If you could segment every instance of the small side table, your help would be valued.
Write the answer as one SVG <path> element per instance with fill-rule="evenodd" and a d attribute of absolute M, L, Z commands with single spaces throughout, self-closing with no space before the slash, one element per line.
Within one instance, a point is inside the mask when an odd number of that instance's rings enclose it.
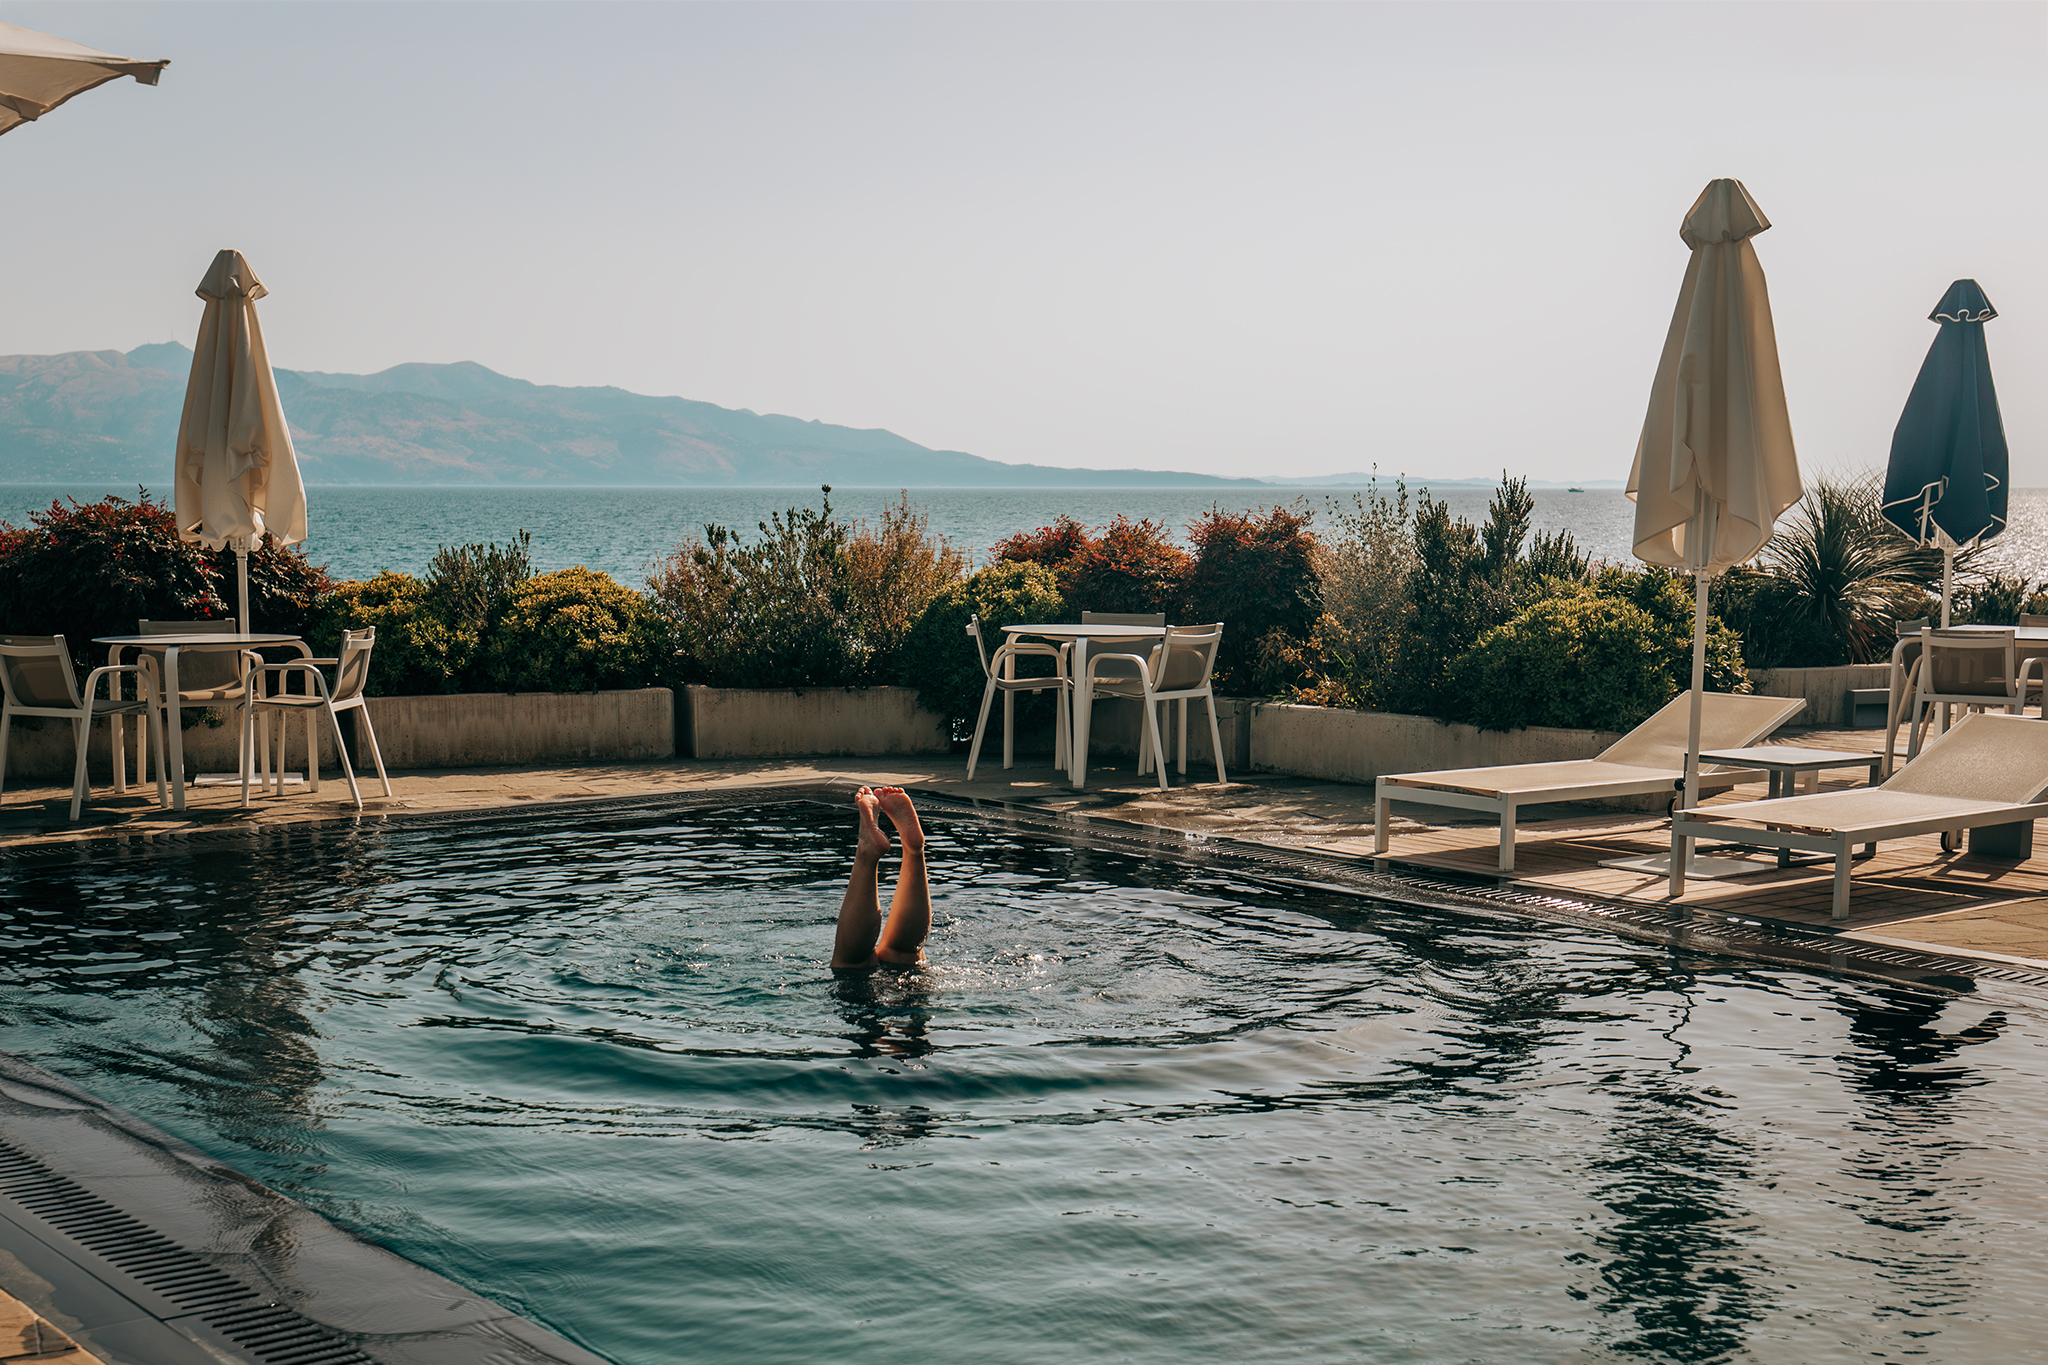
<path fill-rule="evenodd" d="M 1793 795 L 1794 778 L 1807 774 L 1817 774 L 1823 770 L 1860 767 L 1867 770 L 1870 786 L 1878 785 L 1884 758 L 1880 753 L 1794 747 L 1787 745 L 1760 745 L 1746 748 L 1701 752 L 1700 761 L 1736 767 L 1765 770 L 1769 777 L 1768 799 Z M 1794 865 L 1790 849 L 1778 849 L 1778 865 L 1785 868 Z M 1874 845 L 1865 853 L 1875 853 Z"/>

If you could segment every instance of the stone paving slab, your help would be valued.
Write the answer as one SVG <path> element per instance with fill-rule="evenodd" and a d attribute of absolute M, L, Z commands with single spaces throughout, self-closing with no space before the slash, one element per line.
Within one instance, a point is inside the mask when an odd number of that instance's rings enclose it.
<path fill-rule="evenodd" d="M 1130 760 L 1090 768 L 1088 790 L 1078 792 L 1042 758 L 1022 759 L 1008 773 L 986 759 L 969 782 L 963 756 L 702 761 L 684 759 L 565 767 L 481 768 L 392 774 L 393 796 L 384 798 L 373 776 L 362 779 L 365 817 L 514 807 L 535 803 L 830 783 L 897 785 L 963 798 L 1005 802 L 1367 860 L 1373 843 L 1371 787 L 1263 774 L 1242 776 L 1223 786 L 1180 777 L 1166 793 L 1134 772 Z M 1859 863 L 1848 936 L 2048 967 L 2048 851 L 2025 865 L 1942 854 L 1932 836 L 1885 846 L 1878 865 Z M 67 822 L 69 791 L 47 786 L 7 791 L 0 799 L 0 846 L 112 837 L 157 838 L 184 831 L 328 821 L 353 815 L 345 783 L 330 774 L 316 794 L 294 785 L 283 798 L 260 797 L 240 810 L 238 785 L 193 787 L 182 815 L 156 808 L 152 791 L 95 789 L 80 823 Z M 1580 805 L 1523 807 L 1516 879 L 1610 897 L 1665 903 L 1664 879 L 1597 867 L 1602 859 L 1668 849 L 1657 817 Z M 1395 805 L 1393 837 L 1396 860 L 1487 875 L 1497 846 L 1492 822 L 1442 808 Z M 1798 868 L 1729 882 L 1690 882 L 1684 903 L 1826 928 L 1826 913 L 1810 905 L 1827 869 Z M 1881 732 L 1784 731 L 1779 738 L 1808 747 L 1866 750 L 1882 746 Z M 1715 798 L 1717 802 L 1757 799 L 1761 784 Z M 1845 775 L 1822 787 L 1854 784 Z"/>

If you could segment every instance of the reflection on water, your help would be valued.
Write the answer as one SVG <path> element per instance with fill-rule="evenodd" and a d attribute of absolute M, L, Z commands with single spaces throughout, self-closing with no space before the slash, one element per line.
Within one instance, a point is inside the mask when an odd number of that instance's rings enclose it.
<path fill-rule="evenodd" d="M 926 970 L 839 979 L 823 966 L 852 839 L 842 814 L 794 805 L 634 818 L 280 835 L 265 844 L 14 863 L 0 887 L 0 1047 L 45 1064 L 401 1251 L 626 1362 L 965 1359 L 1008 1361 L 2021 1358 L 2048 1327 L 2048 1272 L 2031 1248 L 2048 1222 L 2038 1200 L 2048 1061 L 2040 1004 L 2016 991 L 1952 998 L 1720 963 L 1558 931 L 1243 881 L 1227 868 L 1145 859 L 931 822 L 936 925 Z"/>

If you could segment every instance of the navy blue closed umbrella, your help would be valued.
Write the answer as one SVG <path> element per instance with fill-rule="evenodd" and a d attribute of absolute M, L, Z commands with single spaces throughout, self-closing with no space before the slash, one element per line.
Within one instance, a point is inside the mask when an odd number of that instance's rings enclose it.
<path fill-rule="evenodd" d="M 1949 625 L 1954 550 L 1994 537 L 2005 529 L 2009 497 L 2009 456 L 1984 339 L 1983 323 L 1998 315 L 1974 280 L 1955 281 L 1929 317 L 1940 325 L 1895 430 L 1885 482 L 1883 513 L 1889 521 L 1922 545 L 1940 544 L 1945 552 L 1941 622 Z"/>

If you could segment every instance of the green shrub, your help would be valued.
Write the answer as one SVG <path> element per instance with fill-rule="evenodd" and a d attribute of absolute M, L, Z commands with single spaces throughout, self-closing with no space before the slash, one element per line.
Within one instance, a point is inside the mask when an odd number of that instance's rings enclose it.
<path fill-rule="evenodd" d="M 485 668 L 498 687 L 506 691 L 573 692 L 612 688 L 636 688 L 654 684 L 663 670 L 669 637 L 660 618 L 645 598 L 603 573 L 577 567 L 529 578 L 518 591 L 496 634 L 484 643 Z"/>
<path fill-rule="evenodd" d="M 1553 595 L 1539 599 L 1484 635 L 1449 667 L 1447 694 L 1457 701 L 1454 718 L 1494 731 L 1537 725 L 1626 732 L 1691 684 L 1692 600 L 1684 579 L 1659 568 L 1613 568 L 1603 572 L 1593 585 L 1557 583 Z M 1709 619 L 1707 690 L 1748 692 L 1739 639 L 1717 621 Z"/>
<path fill-rule="evenodd" d="M 1055 574 L 1045 565 L 1024 561 L 1000 561 L 938 592 L 907 636 L 901 655 L 902 682 L 918 688 L 923 706 L 948 717 L 956 737 L 971 734 L 987 679 L 966 628 L 970 618 L 979 615 L 990 654 L 1003 643 L 1002 626 L 1068 620 Z M 1022 695 L 1018 701 L 1019 723 L 1049 717 L 1052 693 Z M 1026 661 L 1019 661 L 1019 676 L 1035 671 Z"/>
<path fill-rule="evenodd" d="M 2008 575 L 1993 571 L 1985 573 L 1969 586 L 1955 591 L 1952 601 L 1951 624 L 2015 626 L 2021 613 L 2032 610 L 2030 604 L 2042 594 L 2024 576 Z"/>
<path fill-rule="evenodd" d="M 929 535 L 927 515 L 911 504 L 905 491 L 897 504 L 885 508 L 878 524 L 856 523 L 846 545 L 844 560 L 846 613 L 856 644 L 862 684 L 894 681 L 902 672 L 901 654 L 908 636 L 938 594 L 963 579 L 968 558 L 944 538 Z"/>
<path fill-rule="evenodd" d="M 762 538 L 748 546 L 726 527 L 707 524 L 703 539 L 686 541 L 651 568 L 647 580 L 655 606 L 675 644 L 670 670 L 675 681 L 725 687 L 788 688 L 853 685 L 865 679 L 865 651 L 848 615 L 846 558 L 850 529 L 832 516 L 828 485 L 822 511 L 792 508 L 758 525 Z"/>
<path fill-rule="evenodd" d="M 378 633 L 365 690 L 371 695 L 435 695 L 471 690 L 464 680 L 477 649 L 477 638 L 456 632 L 432 606 L 426 584 L 410 575 L 386 571 L 368 580 L 342 582 L 324 599 L 321 623 L 306 637 L 327 657 L 338 657 L 342 631 L 374 628 Z"/>
<path fill-rule="evenodd" d="M 1407 579 L 1407 609 L 1401 623 L 1398 658 L 1390 702 L 1408 713 L 1451 717 L 1459 711 L 1458 689 L 1449 682 L 1450 667 L 1485 631 L 1507 619 L 1512 603 L 1499 583 L 1488 576 L 1490 555 L 1477 527 L 1463 519 L 1452 519 L 1446 504 L 1422 494 L 1413 524 L 1415 560 Z"/>
<path fill-rule="evenodd" d="M 1379 492 L 1376 475 L 1366 492 L 1354 493 L 1350 509 L 1330 498 L 1327 508 L 1334 524 L 1332 533 L 1321 539 L 1319 565 L 1325 613 L 1316 630 L 1315 642 L 1323 678 L 1319 686 L 1297 693 L 1300 700 L 1365 707 L 1386 707 L 1397 693 L 1399 649 L 1408 608 L 1408 581 L 1417 561 L 1406 483 L 1397 479 L 1392 499 Z"/>
<path fill-rule="evenodd" d="M 509 544 L 469 544 L 454 548 L 440 547 L 431 561 L 424 582 L 432 609 L 459 633 L 477 642 L 492 636 L 509 613 L 519 592 L 532 577 L 529 534 L 523 528 Z"/>

